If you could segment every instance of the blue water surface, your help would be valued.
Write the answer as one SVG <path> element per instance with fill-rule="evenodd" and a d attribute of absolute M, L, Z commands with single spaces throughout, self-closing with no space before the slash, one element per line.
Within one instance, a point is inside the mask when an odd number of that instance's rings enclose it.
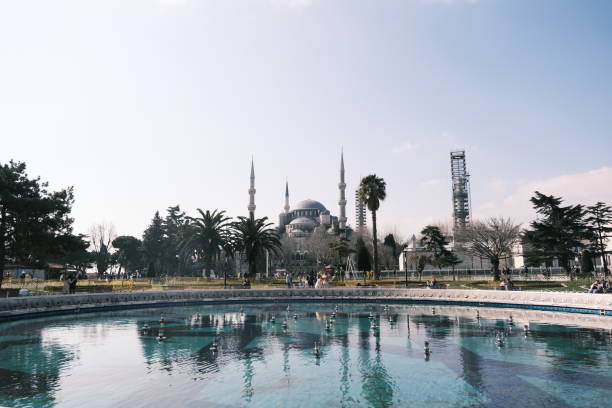
<path fill-rule="evenodd" d="M 566 325 L 509 320 L 512 310 L 496 310 L 494 317 L 480 318 L 462 308 L 361 304 L 339 305 L 333 320 L 334 304 L 256 304 L 149 309 L 53 317 L 0 324 L 0 406 L 13 407 L 397 407 L 584 407 L 605 406 L 612 401 L 612 331 Z M 314 355 L 315 343 L 321 348 L 321 356 Z M 423 348 L 427 340 L 431 353 L 426 355 Z M 165 340 L 155 339 L 161 332 Z"/>

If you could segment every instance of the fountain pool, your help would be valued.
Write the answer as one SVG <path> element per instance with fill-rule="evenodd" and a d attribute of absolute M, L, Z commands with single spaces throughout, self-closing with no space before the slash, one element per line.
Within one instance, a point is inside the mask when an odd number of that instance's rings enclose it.
<path fill-rule="evenodd" d="M 0 405 L 11 407 L 412 407 L 601 407 L 612 401 L 612 330 L 610 317 L 590 318 L 597 328 L 579 325 L 584 318 L 560 313 L 462 307 L 364 304 L 263 304 L 247 304 L 161 308 L 40 318 L 0 324 Z"/>

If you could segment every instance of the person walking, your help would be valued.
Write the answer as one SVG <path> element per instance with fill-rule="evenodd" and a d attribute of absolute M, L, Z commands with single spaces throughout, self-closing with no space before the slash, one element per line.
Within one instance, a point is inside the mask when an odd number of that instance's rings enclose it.
<path fill-rule="evenodd" d="M 292 276 L 291 272 L 287 271 L 286 275 L 285 279 L 286 278 L 287 287 L 290 288 L 292 287 Z"/>

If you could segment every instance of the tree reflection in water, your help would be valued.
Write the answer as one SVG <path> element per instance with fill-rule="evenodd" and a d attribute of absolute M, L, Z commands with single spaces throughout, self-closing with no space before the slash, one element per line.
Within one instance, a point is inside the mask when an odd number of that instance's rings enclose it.
<path fill-rule="evenodd" d="M 149 369 L 182 375 L 188 373 L 195 380 L 204 381 L 227 374 L 228 367 L 239 363 L 240 400 L 247 405 L 254 402 L 257 394 L 282 390 L 298 390 L 304 386 L 300 377 L 304 364 L 313 364 L 309 374 L 323 373 L 327 367 L 337 367 L 332 382 L 327 384 L 328 390 L 334 389 L 340 406 L 365 405 L 375 407 L 397 406 L 405 390 L 428 385 L 403 382 L 404 376 L 427 379 L 429 367 L 446 366 L 448 376 L 455 376 L 465 384 L 464 393 L 478 405 L 483 397 L 487 407 L 503 407 L 518 399 L 523 407 L 563 407 L 571 405 L 552 391 L 530 383 L 529 378 L 581 387 L 603 393 L 612 388 L 612 378 L 606 374 L 612 367 L 609 333 L 600 330 L 531 323 L 528 336 L 518 327 L 509 327 L 505 319 L 476 319 L 444 312 L 430 313 L 430 308 L 396 306 L 393 312 L 383 311 L 381 306 L 353 305 L 340 312 L 332 331 L 327 332 L 323 329 L 330 305 L 300 305 L 300 320 L 290 320 L 289 328 L 281 329 L 283 305 L 252 305 L 244 315 L 231 307 L 215 309 L 209 307 L 168 309 L 164 311 L 165 320 L 163 326 L 159 321 L 160 310 L 142 310 L 137 318 L 130 317 L 134 311 L 85 316 L 73 321 L 63 319 L 64 324 L 83 325 L 89 336 L 112 336 L 116 319 L 121 318 L 123 324 L 131 324 L 137 332 L 144 363 Z M 63 343 L 61 338 L 43 342 L 49 321 L 38 320 L 0 327 L 0 403 L 18 399 L 38 400 L 38 406 L 53 406 L 55 390 L 60 387 L 64 368 L 73 364 L 79 353 L 79 345 Z M 276 352 L 279 358 L 277 383 L 255 386 L 255 380 Z M 416 365 L 410 361 L 423 361 L 422 341 L 431 341 L 433 353 L 426 366 Z M 494 344 L 495 334 L 505 335 L 507 347 L 499 350 Z M 315 359 L 312 350 L 315 341 L 325 349 L 321 358 Z M 153 338 L 161 327 L 169 340 L 160 343 Z M 381 329 L 372 329 L 368 315 L 375 310 L 374 320 Z M 210 345 L 216 338 L 220 344 L 219 352 L 211 350 Z M 98 321 L 100 328 L 93 330 L 89 321 Z M 272 314 L 278 315 L 276 325 L 270 322 Z M 150 325 L 150 330 L 142 332 L 144 324 Z M 396 369 L 401 361 L 403 372 Z"/>

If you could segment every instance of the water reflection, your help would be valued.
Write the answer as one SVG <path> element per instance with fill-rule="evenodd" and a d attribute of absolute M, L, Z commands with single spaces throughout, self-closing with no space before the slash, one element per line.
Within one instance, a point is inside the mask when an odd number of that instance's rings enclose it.
<path fill-rule="evenodd" d="M 104 392 L 114 385 L 116 406 L 145 403 L 155 406 L 164 401 L 216 404 L 220 406 L 266 405 L 299 406 L 300 401 L 310 401 L 315 405 L 387 407 L 436 403 L 441 406 L 476 406 L 499 407 L 511 405 L 550 407 L 575 406 L 581 401 L 609 399 L 612 386 L 612 351 L 609 331 L 527 321 L 530 315 L 525 312 L 515 317 L 516 325 L 511 324 L 507 311 L 494 311 L 477 319 L 474 310 L 443 308 L 392 306 L 388 309 L 377 305 L 345 305 L 333 319 L 333 305 L 299 304 L 287 311 L 284 305 L 248 305 L 241 313 L 238 306 L 214 309 L 210 307 L 149 310 L 28 321 L 0 326 L 0 405 L 19 406 L 70 406 L 68 402 L 89 395 L 95 387 L 73 380 L 75 376 L 97 382 L 100 399 L 88 406 L 108 406 Z M 124 371 L 133 376 L 121 379 L 123 388 L 119 389 L 111 381 Z M 425 362 L 422 346 L 429 341 L 432 353 Z M 312 354 L 315 342 L 321 345 L 322 354 L 318 359 Z M 180 390 L 180 394 L 164 393 L 165 386 Z M 501 336 L 505 347 L 498 347 L 495 340 Z M 325 323 L 334 320 L 330 331 L 325 331 Z M 161 330 L 167 340 L 155 340 Z M 530 325 L 527 334 L 522 326 L 526 321 Z M 219 350 L 210 349 L 213 342 L 218 343 Z"/>

